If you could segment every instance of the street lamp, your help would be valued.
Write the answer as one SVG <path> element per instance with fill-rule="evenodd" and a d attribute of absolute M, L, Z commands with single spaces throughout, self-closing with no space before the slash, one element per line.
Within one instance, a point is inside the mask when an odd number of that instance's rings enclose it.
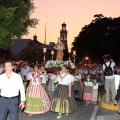
<path fill-rule="evenodd" d="M 52 59 L 53 60 L 54 51 L 51 51 Z"/>
<path fill-rule="evenodd" d="M 45 57 L 46 51 L 47 53 L 47 48 L 43 48 L 44 57 L 43 58 L 43 62 L 45 62 L 46 58 Z"/>
<path fill-rule="evenodd" d="M 75 64 L 75 61 L 76 51 L 73 51 L 74 62 Z"/>
<path fill-rule="evenodd" d="M 44 15 L 45 19 L 45 39 L 44 44 L 46 44 L 46 27 L 47 19 L 47 15 Z"/>
<path fill-rule="evenodd" d="M 90 58 L 86 57 L 84 58 L 87 60 Z"/>
<path fill-rule="evenodd" d="M 70 56 L 71 50 L 70 49 L 68 50 L 69 56 L 69 62 L 70 60 Z"/>
<path fill-rule="evenodd" d="M 89 57 L 86 56 L 85 58 L 86 62 L 87 65 L 88 63 Z"/>

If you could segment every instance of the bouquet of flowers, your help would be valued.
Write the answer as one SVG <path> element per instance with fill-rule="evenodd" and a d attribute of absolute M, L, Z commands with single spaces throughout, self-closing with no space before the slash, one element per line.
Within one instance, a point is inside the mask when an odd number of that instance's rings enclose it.
<path fill-rule="evenodd" d="M 45 68 L 61 68 L 62 66 L 66 66 L 72 69 L 75 69 L 76 68 L 74 63 L 73 63 L 70 61 L 62 61 L 54 60 L 56 61 L 52 60 L 50 60 L 46 62 Z"/>

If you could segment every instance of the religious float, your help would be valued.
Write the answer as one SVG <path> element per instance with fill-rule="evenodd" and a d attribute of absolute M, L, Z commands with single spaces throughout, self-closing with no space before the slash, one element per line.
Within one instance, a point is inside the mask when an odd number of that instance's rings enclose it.
<path fill-rule="evenodd" d="M 54 60 L 56 61 L 52 60 L 48 60 L 50 61 L 47 61 L 45 67 L 48 73 L 51 73 L 58 74 L 61 69 L 62 66 L 67 66 L 65 67 L 69 68 L 69 72 L 74 74 L 75 70 L 75 66 L 74 63 L 73 63 L 70 61 L 64 61 Z"/>
<path fill-rule="evenodd" d="M 63 51 L 65 48 L 64 44 L 59 40 L 58 39 L 58 43 L 55 45 L 54 49 L 57 50 L 56 60 L 50 60 L 45 63 L 45 67 L 47 72 L 50 73 L 58 74 L 58 73 L 61 69 L 62 66 L 66 66 L 69 70 L 70 73 L 74 74 L 75 72 L 75 64 L 73 63 L 72 62 L 70 59 L 67 61 L 63 61 L 64 52 Z"/>

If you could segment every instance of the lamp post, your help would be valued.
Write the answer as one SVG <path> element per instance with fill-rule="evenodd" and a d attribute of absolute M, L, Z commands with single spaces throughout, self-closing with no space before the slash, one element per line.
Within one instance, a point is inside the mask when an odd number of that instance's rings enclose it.
<path fill-rule="evenodd" d="M 75 61 L 76 51 L 73 51 L 74 62 L 75 64 Z"/>
<path fill-rule="evenodd" d="M 46 27 L 47 19 L 47 15 L 44 15 L 45 19 L 45 39 L 44 43 L 46 46 Z"/>
<path fill-rule="evenodd" d="M 85 59 L 86 60 L 86 64 L 88 64 L 88 59 L 90 58 L 86 56 Z"/>
<path fill-rule="evenodd" d="M 45 57 L 46 51 L 47 53 L 47 48 L 43 48 L 44 57 L 43 58 L 43 62 L 45 62 L 46 58 Z"/>
<path fill-rule="evenodd" d="M 54 51 L 51 51 L 52 59 L 53 60 Z"/>
<path fill-rule="evenodd" d="M 88 57 L 85 57 L 86 60 L 88 60 Z"/>
<path fill-rule="evenodd" d="M 69 62 L 70 60 L 70 56 L 71 50 L 70 49 L 68 50 L 69 56 Z"/>

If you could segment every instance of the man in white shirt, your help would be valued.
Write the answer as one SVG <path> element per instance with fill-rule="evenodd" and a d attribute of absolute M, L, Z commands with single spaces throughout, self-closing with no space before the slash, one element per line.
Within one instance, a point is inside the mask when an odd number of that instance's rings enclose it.
<path fill-rule="evenodd" d="M 26 90 L 29 85 L 30 81 L 30 77 L 31 75 L 34 71 L 34 69 L 32 65 L 30 68 L 30 72 L 27 73 L 26 81 L 27 79 Z"/>
<path fill-rule="evenodd" d="M 115 63 L 111 61 L 111 57 L 109 56 L 105 58 L 107 59 L 105 60 L 107 60 L 105 64 L 103 64 L 103 70 L 105 74 L 105 83 L 106 95 L 106 101 L 107 103 L 110 102 L 110 96 L 109 95 L 111 91 L 112 97 L 112 101 L 114 101 L 116 93 L 115 86 L 115 80 L 114 73 L 113 73 L 110 75 L 106 75 L 107 74 L 106 71 L 106 67 L 110 66 L 112 69 L 112 73 L 114 70 Z"/>
<path fill-rule="evenodd" d="M 25 105 L 24 103 L 25 99 L 25 93 L 23 83 L 20 75 L 16 73 L 15 73 L 12 71 L 13 67 L 13 65 L 11 61 L 6 61 L 5 64 L 5 73 L 1 75 L 0 76 L 0 87 L 1 91 L 0 104 L 0 120 L 6 120 L 6 116 L 9 110 L 10 118 L 10 120 L 18 120 L 18 98 L 19 92 L 20 90 L 21 97 L 21 101 L 19 107 L 21 107 L 21 109 L 23 109 Z"/>
<path fill-rule="evenodd" d="M 21 70 L 21 76 L 24 77 L 25 75 L 25 78 L 30 70 L 25 63 L 23 67 Z"/>

